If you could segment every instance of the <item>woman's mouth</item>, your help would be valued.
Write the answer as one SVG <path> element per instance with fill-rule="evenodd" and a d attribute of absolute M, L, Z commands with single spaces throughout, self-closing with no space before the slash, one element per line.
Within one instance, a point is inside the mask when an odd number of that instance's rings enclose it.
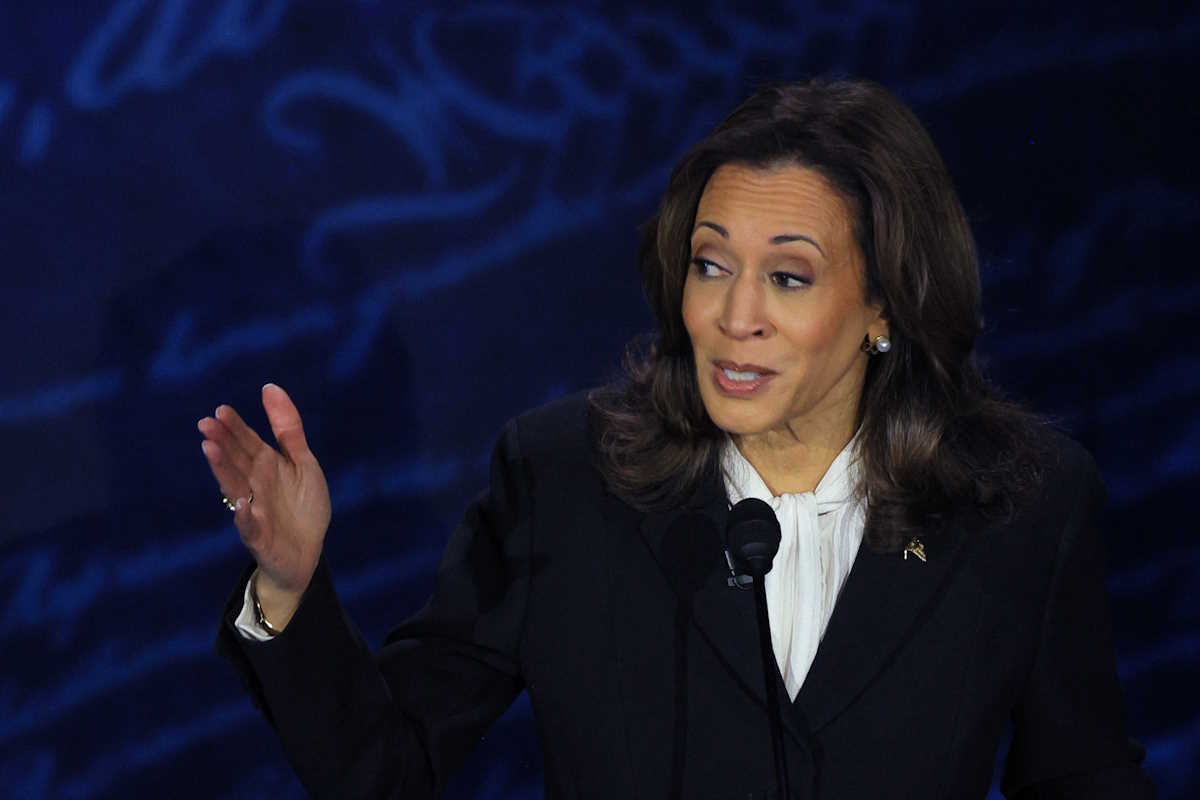
<path fill-rule="evenodd" d="M 714 363 L 713 379 L 716 386 L 723 394 L 736 397 L 746 397 L 755 394 L 775 376 L 775 372 L 764 367 L 750 364 L 737 364 L 732 362 L 718 361 Z"/>

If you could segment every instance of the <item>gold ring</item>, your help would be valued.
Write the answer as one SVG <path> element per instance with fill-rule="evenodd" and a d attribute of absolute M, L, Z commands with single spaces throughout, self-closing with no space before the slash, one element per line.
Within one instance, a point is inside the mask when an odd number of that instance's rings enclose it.
<path fill-rule="evenodd" d="M 236 505 L 230 501 L 228 497 L 222 495 L 221 498 L 223 504 L 226 509 L 232 512 L 236 512 Z M 254 502 L 254 493 L 250 489 L 246 504 L 248 506 Z"/>

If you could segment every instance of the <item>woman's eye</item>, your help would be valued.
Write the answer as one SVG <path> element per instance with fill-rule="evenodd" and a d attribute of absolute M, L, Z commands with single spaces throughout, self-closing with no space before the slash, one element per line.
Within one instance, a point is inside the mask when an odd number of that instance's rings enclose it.
<path fill-rule="evenodd" d="M 794 289 L 806 287 L 811 284 L 810 279 L 796 274 L 783 272 L 774 272 L 771 276 L 771 281 L 781 288 Z"/>
<path fill-rule="evenodd" d="M 691 262 L 696 273 L 700 277 L 711 278 L 720 276 L 724 270 L 714 262 L 701 258 L 694 258 Z"/>

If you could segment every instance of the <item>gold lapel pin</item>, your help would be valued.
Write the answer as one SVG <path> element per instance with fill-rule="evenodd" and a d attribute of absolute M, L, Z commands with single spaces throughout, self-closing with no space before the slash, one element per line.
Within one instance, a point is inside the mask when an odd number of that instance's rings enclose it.
<path fill-rule="evenodd" d="M 913 537 L 905 547 L 903 553 L 903 557 L 906 561 L 910 553 L 923 562 L 927 561 L 925 550 L 923 544 L 918 537 Z"/>

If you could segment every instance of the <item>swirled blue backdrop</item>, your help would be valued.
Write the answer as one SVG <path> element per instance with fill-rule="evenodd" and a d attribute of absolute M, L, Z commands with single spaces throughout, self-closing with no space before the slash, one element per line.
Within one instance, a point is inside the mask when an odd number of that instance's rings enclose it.
<path fill-rule="evenodd" d="M 422 601 L 443 538 L 484 476 L 484 458 L 503 420 L 523 409 L 614 375 L 624 341 L 650 325 L 634 271 L 635 228 L 651 211 L 673 159 L 758 83 L 820 74 L 872 76 L 916 106 L 946 155 L 979 237 L 985 265 L 987 333 L 980 346 L 993 376 L 1092 448 L 1111 488 L 1107 527 L 1119 663 L 1132 723 L 1164 798 L 1200 794 L 1200 719 L 1193 680 L 1200 669 L 1200 548 L 1192 506 L 1200 470 L 1197 241 L 1196 96 L 1200 12 L 1167 2 L 821 2 L 786 4 L 488 3 L 466 7 L 362 0 L 107 0 L 53 4 L 16 0 L 0 5 L 0 349 L 0 493 L 0 785 L 7 797 L 60 798 L 156 796 L 211 798 L 302 796 L 273 737 L 211 647 L 218 610 L 245 558 L 201 456 L 195 422 L 220 402 L 232 402 L 265 430 L 257 387 L 271 379 L 293 393 L 332 485 L 336 517 L 327 548 L 346 603 L 372 642 Z M 538 798 L 541 765 L 526 704 L 520 701 L 483 742 L 451 793 L 456 797 Z"/>

